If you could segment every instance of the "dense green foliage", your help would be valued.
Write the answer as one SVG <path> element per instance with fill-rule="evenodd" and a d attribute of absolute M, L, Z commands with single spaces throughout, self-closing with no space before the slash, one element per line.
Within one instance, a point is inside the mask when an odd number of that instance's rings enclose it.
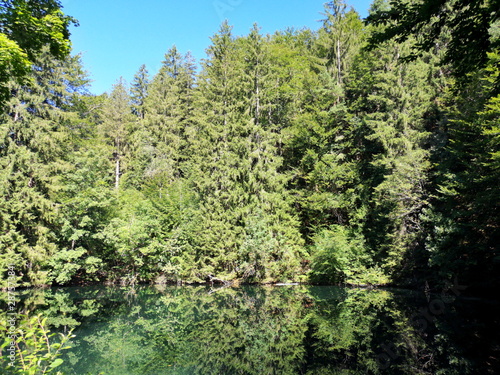
<path fill-rule="evenodd" d="M 13 318 L 9 316 L 0 320 L 0 331 L 2 332 L 3 342 L 1 343 L 2 353 L 10 353 L 10 356 L 5 355 L 0 358 L 0 367 L 5 375 L 21 374 L 26 375 L 49 374 L 62 374 L 58 371 L 58 367 L 64 362 L 61 358 L 62 351 L 70 348 L 68 342 L 73 335 L 69 332 L 68 334 L 57 334 L 51 331 L 48 326 L 47 319 L 39 315 L 30 317 L 28 316 L 20 316 Z M 5 324 L 14 318 L 15 325 Z"/>
<path fill-rule="evenodd" d="M 109 94 L 95 97 L 87 92 L 88 79 L 77 56 L 66 56 L 69 18 L 61 13 L 56 1 L 11 2 L 3 9 L 0 25 L 0 82 L 8 90 L 0 115 L 0 273 L 13 264 L 21 286 L 109 281 L 122 283 L 245 282 L 309 281 L 319 283 L 386 284 L 443 283 L 456 277 L 469 285 L 497 285 L 499 272 L 499 133 L 500 98 L 495 90 L 499 76 L 498 27 L 495 12 L 482 19 L 480 27 L 489 49 L 485 56 L 467 57 L 467 70 L 461 70 L 457 40 L 487 7 L 469 7 L 465 13 L 450 6 L 443 25 L 432 18 L 440 8 L 427 9 L 424 1 L 409 2 L 415 6 L 374 1 L 368 25 L 341 1 L 327 2 L 319 30 L 286 30 L 263 36 L 256 24 L 246 36 L 235 37 L 226 22 L 214 36 L 198 71 L 192 56 L 181 54 L 175 46 L 168 50 L 158 72 L 151 77 L 145 66 L 141 66 L 130 87 L 120 78 Z M 39 32 L 25 35 L 17 31 L 12 16 L 39 3 L 42 10 L 27 20 Z M 44 17 L 55 18 L 49 31 L 35 25 Z M 410 10 L 421 14 L 409 29 L 405 25 L 412 20 Z M 30 67 L 27 81 L 19 79 L 28 62 Z M 419 55 L 407 60 L 416 45 L 421 47 Z M 428 28 L 432 31 L 424 44 L 422 35 Z M 7 68 L 21 73 L 5 75 Z"/>
<path fill-rule="evenodd" d="M 0 2 L 0 104 L 9 96 L 8 80 L 14 78 L 19 84 L 29 79 L 30 65 L 35 62 L 38 55 L 43 48 L 48 46 L 52 54 L 61 58 L 66 56 L 70 53 L 69 30 L 69 25 L 77 22 L 72 18 L 64 15 L 61 11 L 60 0 L 33 1 L 25 0 L 5 0 Z"/>
<path fill-rule="evenodd" d="M 467 81 L 467 74 L 475 71 L 486 66 L 488 61 L 488 53 L 500 48 L 500 40 L 498 36 L 498 27 L 500 19 L 500 0 L 422 0 L 420 1 L 390 1 L 390 7 L 382 7 L 368 17 L 367 22 L 379 25 L 383 24 L 388 26 L 371 34 L 371 41 L 373 48 L 384 40 L 395 38 L 399 41 L 406 41 L 411 36 L 415 37 L 411 54 L 407 54 L 407 57 L 412 58 L 441 44 L 446 44 L 446 50 L 443 56 L 442 63 L 450 63 L 453 67 L 453 74 L 461 81 Z M 500 81 L 496 81 L 497 94 L 500 87 Z"/>

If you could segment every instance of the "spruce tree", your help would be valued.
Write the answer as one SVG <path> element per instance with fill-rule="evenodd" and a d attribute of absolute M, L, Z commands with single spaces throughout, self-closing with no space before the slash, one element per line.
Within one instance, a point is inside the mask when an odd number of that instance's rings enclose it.
<path fill-rule="evenodd" d="M 229 278 L 237 277 L 250 281 L 265 281 L 296 278 L 299 272 L 301 255 L 298 249 L 301 241 L 297 228 L 298 224 L 290 209 L 290 201 L 285 190 L 286 179 L 279 171 L 281 160 L 278 147 L 280 135 L 273 102 L 276 80 L 271 77 L 270 60 L 267 43 L 255 25 L 248 37 L 236 39 L 232 38 L 231 29 L 225 22 L 219 32 L 212 39 L 213 44 L 207 51 L 210 58 L 205 61 L 199 82 L 198 103 L 199 112 L 193 120 L 195 129 L 190 144 L 193 161 L 190 178 L 200 201 L 200 226 L 199 244 L 201 252 L 200 262 L 204 273 Z"/>
<path fill-rule="evenodd" d="M 113 90 L 105 102 L 102 109 L 102 124 L 100 124 L 100 132 L 104 140 L 110 147 L 110 157 L 114 162 L 114 187 L 117 192 L 120 185 L 120 180 L 126 168 L 126 160 L 129 152 L 131 128 L 134 120 L 131 107 L 130 97 L 124 79 L 120 78 L 117 83 L 113 86 Z"/>
<path fill-rule="evenodd" d="M 462 85 L 460 90 L 448 95 L 446 105 L 441 108 L 446 114 L 445 130 L 446 138 L 434 154 L 435 167 L 433 176 L 435 181 L 435 193 L 425 216 L 428 234 L 426 240 L 426 248 L 429 253 L 429 265 L 431 270 L 439 275 L 441 279 L 449 279 L 459 274 L 463 283 L 469 283 L 471 287 L 496 286 L 500 284 L 498 273 L 500 256 L 498 247 L 499 229 L 499 208 L 498 200 L 500 181 L 498 157 L 499 151 L 498 119 L 500 114 L 499 95 L 490 95 L 500 72 L 498 65 L 499 57 L 497 53 L 492 53 L 485 69 L 480 70 L 470 77 L 468 85 Z"/>
<path fill-rule="evenodd" d="M 305 252 L 300 250 L 303 243 L 298 230 L 299 226 L 298 219 L 292 209 L 293 202 L 287 189 L 288 177 L 280 171 L 283 162 L 279 147 L 281 135 L 280 123 L 275 122 L 278 117 L 276 103 L 274 103 L 277 81 L 269 49 L 271 44 L 269 38 L 260 35 L 257 25 L 254 25 L 247 37 L 241 39 L 243 49 L 244 71 L 242 83 L 246 83 L 246 102 L 247 108 L 244 113 L 249 117 L 247 143 L 248 150 L 246 156 L 248 169 L 245 173 L 244 193 L 253 199 L 247 202 L 247 219 L 244 223 L 245 231 L 245 239 L 240 252 L 240 275 L 249 280 L 262 281 L 297 277 L 300 272 L 300 261 L 304 260 Z"/>
<path fill-rule="evenodd" d="M 37 58 L 32 71 L 33 85 L 20 86 L 14 81 L 10 82 L 11 97 L 6 103 L 2 112 L 1 125 L 2 140 L 0 150 L 1 182 L 0 224 L 2 228 L 0 240 L 2 250 L 1 257 L 1 266 L 4 271 L 9 263 L 15 266 L 22 285 L 42 285 L 50 282 L 50 273 L 49 260 L 58 251 L 60 212 L 59 192 L 63 189 L 61 178 L 65 172 L 71 169 L 66 156 L 71 150 L 70 137 L 75 117 L 71 112 L 77 101 L 75 97 L 83 91 L 88 81 L 83 73 L 77 57 L 61 61 L 55 60 L 47 48 Z"/>
<path fill-rule="evenodd" d="M 144 126 L 149 142 L 149 163 L 145 166 L 144 175 L 154 183 L 158 183 L 157 187 L 166 186 L 182 176 L 181 166 L 186 156 L 186 137 L 185 133 L 192 108 L 192 94 L 194 82 L 194 65 L 190 54 L 182 56 L 174 45 L 166 54 L 161 68 L 150 84 L 148 91 L 148 96 L 145 102 L 146 115 L 144 121 Z"/>
<path fill-rule="evenodd" d="M 243 140 L 247 131 L 243 117 L 244 100 L 240 89 L 242 71 L 236 53 L 236 45 L 229 26 L 226 21 L 221 27 L 218 33 L 211 38 L 212 44 L 207 50 L 208 59 L 203 62 L 202 71 L 198 80 L 198 91 L 195 115 L 189 141 L 191 158 L 189 170 L 189 178 L 200 201 L 200 226 L 198 234 L 198 257 L 199 271 L 202 277 L 214 276 L 233 277 L 236 270 L 237 252 L 241 245 L 243 213 L 242 209 L 249 197 L 244 194 L 240 183 L 244 177 L 244 171 L 247 167 L 240 155 L 246 151 L 246 146 Z"/>
<path fill-rule="evenodd" d="M 144 107 L 148 89 L 149 83 L 149 74 L 144 63 L 134 77 L 133 81 L 131 85 L 130 93 L 132 105 L 132 110 L 135 115 L 139 117 L 139 119 L 144 119 L 145 113 Z"/>
<path fill-rule="evenodd" d="M 357 53 L 361 45 L 363 30 L 363 26 L 361 21 L 357 12 L 353 10 L 346 11 L 347 6 L 343 0 L 335 0 L 325 4 L 325 13 L 323 13 L 326 17 L 323 21 L 323 26 L 320 28 L 318 40 L 319 55 L 325 60 L 324 64 L 332 77 L 338 86 L 342 87 L 347 76 L 354 57 Z"/>
<path fill-rule="evenodd" d="M 355 114 L 360 117 L 365 128 L 364 140 L 365 148 L 377 151 L 369 154 L 360 154 L 361 158 L 368 161 L 361 165 L 360 173 L 368 177 L 364 184 L 364 200 L 367 204 L 364 222 L 364 232 L 369 245 L 372 249 L 374 259 L 384 265 L 387 273 L 397 278 L 404 271 L 411 271 L 413 255 L 422 248 L 424 235 L 421 219 L 422 210 L 428 205 L 428 176 L 430 168 L 429 135 L 425 115 L 432 112 L 432 100 L 437 96 L 436 87 L 428 80 L 432 75 L 432 56 L 412 62 L 404 62 L 399 58 L 409 50 L 409 43 L 402 44 L 391 42 L 383 44 L 371 52 L 365 52 L 359 57 L 351 92 L 351 107 Z"/>
<path fill-rule="evenodd" d="M 147 198 L 156 209 L 156 219 L 161 225 L 162 230 L 161 237 L 165 247 L 162 255 L 161 270 L 163 278 L 169 281 L 201 281 L 196 274 L 197 266 L 194 260 L 193 240 L 196 221 L 194 214 L 196 201 L 186 179 L 189 161 L 191 157 L 188 151 L 188 137 L 193 109 L 193 96 L 195 81 L 195 63 L 190 53 L 183 55 L 174 46 L 166 52 L 162 66 L 149 85 L 145 106 L 146 114 L 142 124 L 143 133 L 142 140 L 142 147 L 139 153 L 141 168 L 141 187 Z"/>

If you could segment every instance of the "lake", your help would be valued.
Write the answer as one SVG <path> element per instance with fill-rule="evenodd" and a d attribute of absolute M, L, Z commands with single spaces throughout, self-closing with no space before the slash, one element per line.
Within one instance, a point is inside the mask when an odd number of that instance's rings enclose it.
<path fill-rule="evenodd" d="M 230 288 L 201 286 L 75 287 L 18 291 L 23 306 L 30 311 L 43 313 L 56 330 L 63 332 L 73 326 L 75 336 L 72 346 L 63 356 L 64 363 L 57 369 L 67 374 L 234 374 L 499 374 L 500 343 L 499 304 L 494 301 L 462 297 L 459 289 L 451 288 L 434 295 L 404 290 L 345 288 L 326 286 L 286 286 L 245 286 Z"/>

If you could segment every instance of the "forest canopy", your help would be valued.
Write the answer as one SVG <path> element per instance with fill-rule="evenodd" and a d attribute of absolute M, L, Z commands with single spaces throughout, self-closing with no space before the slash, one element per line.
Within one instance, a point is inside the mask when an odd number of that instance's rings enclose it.
<path fill-rule="evenodd" d="M 151 75 L 143 64 L 130 84 L 119 78 L 109 94 L 94 96 L 89 91 L 89 78 L 79 55 L 70 54 L 69 25 L 77 21 L 64 13 L 56 0 L 0 1 L 0 270 L 5 288 L 9 267 L 16 267 L 19 286 L 31 286 L 113 282 L 125 284 L 155 283 L 243 282 L 252 283 L 299 282 L 376 285 L 440 285 L 458 279 L 471 288 L 499 286 L 499 205 L 500 170 L 499 131 L 500 97 L 497 89 L 500 71 L 498 1 L 374 1 L 366 21 L 342 0 L 325 3 L 318 29 L 286 29 L 263 35 L 255 24 L 245 36 L 236 36 L 227 21 L 212 35 L 206 58 L 200 61 L 172 46 L 165 54 L 158 73 Z"/>

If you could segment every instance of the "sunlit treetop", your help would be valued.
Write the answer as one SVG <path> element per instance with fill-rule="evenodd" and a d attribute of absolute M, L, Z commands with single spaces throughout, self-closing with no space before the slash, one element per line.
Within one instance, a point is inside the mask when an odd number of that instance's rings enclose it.
<path fill-rule="evenodd" d="M 56 0 L 9 0 L 0 2 L 0 103 L 8 96 L 8 90 L 5 83 L 11 78 L 16 78 L 20 83 L 25 79 L 36 56 L 44 46 L 48 45 L 52 54 L 57 58 L 63 58 L 69 54 L 71 49 L 69 25 L 78 23 L 74 18 L 64 15 L 61 9 L 60 1 Z"/>

